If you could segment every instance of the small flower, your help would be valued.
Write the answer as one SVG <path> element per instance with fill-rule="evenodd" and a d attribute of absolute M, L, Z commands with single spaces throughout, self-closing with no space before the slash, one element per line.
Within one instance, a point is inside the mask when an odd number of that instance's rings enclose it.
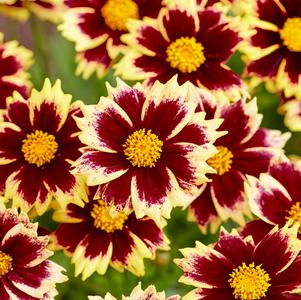
<path fill-rule="evenodd" d="M 175 77 L 164 86 L 158 82 L 149 90 L 137 84 L 133 89 L 119 80 L 116 89 L 109 87 L 109 96 L 101 98 L 97 105 L 92 105 L 84 107 L 84 118 L 76 120 L 82 131 L 79 139 L 88 146 L 83 149 L 83 154 L 74 164 L 74 173 L 87 176 L 87 184 L 92 187 L 101 184 L 96 194 L 109 205 L 113 204 L 119 211 L 127 208 L 135 210 L 137 218 L 147 215 L 159 222 L 162 217 L 169 218 L 172 206 L 184 206 L 189 204 L 198 191 L 197 185 L 207 181 L 205 174 L 214 170 L 205 162 L 217 152 L 212 144 L 222 133 L 218 133 L 215 129 L 220 125 L 221 120 L 204 121 L 204 112 L 194 113 L 197 105 L 193 87 L 188 83 L 182 86 L 178 85 Z"/>
<path fill-rule="evenodd" d="M 95 271 L 101 275 L 106 273 L 109 264 L 120 272 L 126 269 L 138 276 L 144 276 L 144 267 L 143 258 L 155 259 L 155 252 L 157 249 L 168 250 L 168 241 L 163 232 L 155 223 L 155 222 L 147 217 L 141 219 L 137 219 L 134 213 L 126 213 L 122 211 L 112 213 L 109 208 L 102 199 L 93 200 L 96 188 L 90 188 L 90 200 L 83 208 L 73 204 L 69 204 L 66 209 L 55 211 L 54 219 L 61 223 L 54 234 L 58 245 L 72 255 L 72 261 L 75 265 L 75 276 L 82 274 L 83 281 L 95 272 Z"/>
<path fill-rule="evenodd" d="M 292 131 L 301 131 L 301 98 L 297 99 L 294 97 L 290 97 L 288 98 L 283 95 L 282 96 L 282 103 L 283 103 L 279 108 L 280 113 L 284 114 L 284 124 Z"/>
<path fill-rule="evenodd" d="M 216 101 L 206 102 L 200 98 L 201 109 L 205 111 L 207 118 L 223 118 L 224 120 L 219 129 L 228 132 L 226 135 L 218 139 L 215 144 L 219 152 L 213 157 L 206 162 L 216 170 L 216 174 L 210 175 L 211 181 L 200 187 L 202 191 L 201 195 L 190 205 L 189 212 L 190 212 L 189 219 L 197 221 L 201 230 L 206 231 L 208 223 L 210 227 L 211 232 L 215 232 L 218 228 L 221 222 L 230 218 L 242 226 L 244 223 L 244 215 L 249 216 L 250 213 L 244 189 L 244 183 L 248 174 L 258 177 L 261 172 L 266 172 L 272 159 L 280 156 L 283 152 L 282 148 L 290 136 L 290 133 L 283 134 L 279 131 L 259 127 L 262 117 L 257 111 L 257 106 L 255 98 L 247 103 L 243 99 L 231 104 L 217 104 Z"/>
<path fill-rule="evenodd" d="M 248 74 L 256 75 L 268 82 L 271 82 L 278 90 L 283 91 L 286 97 L 294 96 L 301 99 L 300 77 L 301 79 L 301 67 L 300 63 L 301 55 L 301 21 L 300 0 L 294 0 L 290 1 L 284 0 L 257 0 L 253 13 L 256 16 L 251 24 L 254 33 L 250 39 L 246 50 L 250 61 L 247 67 Z"/>
<path fill-rule="evenodd" d="M 0 246 L 0 298 L 4 300 L 15 299 L 30 299 L 34 300 L 43 299 L 53 299 L 57 292 L 55 287 L 57 283 L 63 282 L 67 280 L 66 276 L 62 274 L 63 268 L 48 259 L 54 252 L 47 250 L 48 236 L 37 236 L 37 224 L 32 224 L 25 213 L 18 214 L 15 210 L 9 209 L 6 210 L 0 209 L 0 235 L 1 239 Z"/>
<path fill-rule="evenodd" d="M 76 43 L 76 47 L 77 55 L 76 59 L 78 63 L 76 74 L 81 75 L 84 79 L 88 79 L 95 71 L 98 77 L 104 77 L 113 62 L 120 52 L 124 50 L 126 46 L 120 41 L 120 36 L 127 31 L 126 24 L 129 18 L 138 19 L 147 16 L 152 17 L 156 17 L 162 5 L 162 0 L 116 0 L 94 1 L 82 0 L 84 1 L 68 0 L 64 0 L 65 4 L 68 8 L 63 17 L 63 22 L 59 27 L 64 37 Z"/>
<path fill-rule="evenodd" d="M 78 138 L 79 130 L 73 118 L 81 115 L 80 102 L 76 102 L 71 105 L 71 95 L 67 95 L 62 92 L 59 79 L 52 88 L 50 81 L 46 79 L 43 87 L 40 92 L 33 90 L 29 98 L 25 99 L 16 92 L 13 97 L 8 99 L 8 105 L 7 112 L 4 116 L 4 122 L 0 122 L 0 191 L 5 194 L 7 200 L 12 199 L 12 206 L 27 212 L 34 206 L 39 215 L 44 214 L 54 196 L 63 207 L 70 201 L 80 204 L 86 197 L 83 179 L 73 176 L 70 171 L 70 164 L 80 156 L 79 149 L 82 145 Z"/>
<path fill-rule="evenodd" d="M 4 34 L 0 33 L 0 97 L 0 110 L 5 109 L 6 107 L 6 98 L 12 95 L 14 91 L 18 91 L 23 97 L 27 96 L 29 90 L 30 84 L 28 80 L 29 74 L 25 71 L 31 66 L 32 62 L 32 52 L 29 50 L 19 45 L 17 41 L 11 41 L 4 43 L 3 39 L 3 35 Z"/>
<path fill-rule="evenodd" d="M 141 283 L 139 283 L 132 291 L 130 295 L 131 296 L 122 296 L 122 300 L 180 300 L 180 296 L 176 295 L 168 297 L 165 296 L 165 292 L 157 292 L 155 286 L 152 285 L 148 286 L 144 291 L 141 287 Z M 107 293 L 104 298 L 99 296 L 88 296 L 89 300 L 118 300 L 109 293 Z"/>
<path fill-rule="evenodd" d="M 250 222 L 243 228 L 242 232 L 243 236 L 247 235 L 252 235 L 255 241 L 259 239 L 275 225 L 284 226 L 289 221 L 293 223 L 297 222 L 301 223 L 301 202 L 299 189 L 301 178 L 301 167 L 300 163 L 296 164 L 291 162 L 287 159 L 284 158 L 280 161 L 276 160 L 270 167 L 267 173 L 261 174 L 258 179 L 252 176 L 249 176 L 245 187 L 248 200 L 252 211 L 259 219 Z M 301 231 L 299 231 L 299 238 L 301 235 Z"/>
<path fill-rule="evenodd" d="M 296 225 L 291 228 L 285 227 L 280 229 L 276 226 L 256 245 L 250 237 L 243 239 L 235 230 L 230 234 L 223 229 L 221 233 L 218 242 L 212 247 L 196 242 L 196 248 L 186 248 L 181 250 L 184 257 L 175 261 L 178 266 L 185 272 L 179 281 L 197 288 L 183 297 L 183 300 L 206 299 L 223 299 L 232 300 L 239 299 L 243 300 L 276 299 L 300 299 L 301 277 L 301 260 L 298 255 L 301 249 L 301 242 L 297 237 L 298 226 Z"/>
<path fill-rule="evenodd" d="M 183 85 L 187 80 L 197 86 L 204 87 L 213 91 L 226 91 L 234 96 L 237 90 L 241 90 L 242 82 L 238 76 L 223 64 L 231 57 L 240 41 L 238 34 L 224 18 L 222 12 L 212 8 L 204 9 L 199 8 L 189 9 L 183 5 L 175 7 L 169 8 L 162 8 L 157 19 L 132 20 L 128 21 L 129 34 L 125 34 L 121 39 L 130 46 L 121 61 L 115 65 L 116 75 L 120 75 L 126 80 L 145 80 L 146 84 L 150 86 L 157 80 L 164 83 L 177 74 L 179 83 Z"/>

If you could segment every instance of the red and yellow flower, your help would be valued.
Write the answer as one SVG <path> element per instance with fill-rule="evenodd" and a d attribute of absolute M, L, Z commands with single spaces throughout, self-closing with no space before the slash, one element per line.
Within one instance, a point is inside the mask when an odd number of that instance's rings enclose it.
<path fill-rule="evenodd" d="M 247 72 L 252 75 L 255 75 L 270 83 L 280 91 L 284 91 L 286 97 L 294 96 L 300 99 L 301 97 L 301 41 L 301 21 L 300 0 L 257 0 L 254 13 L 255 17 L 251 24 L 253 31 L 246 49 L 250 61 L 247 66 Z"/>
<path fill-rule="evenodd" d="M 102 77 L 106 74 L 112 63 L 121 51 L 126 47 L 120 40 L 120 36 L 127 31 L 126 22 L 131 18 L 138 19 L 145 16 L 156 17 L 162 5 L 162 0 L 114 0 L 92 1 L 85 0 L 81 1 L 73 0 L 65 0 L 65 4 L 68 8 L 63 17 L 63 22 L 59 27 L 64 37 L 76 43 L 75 49 L 78 53 L 76 59 L 78 63 L 76 74 L 81 75 L 84 79 L 88 79 L 95 71 L 98 77 Z"/>
<path fill-rule="evenodd" d="M 34 300 L 43 299 L 53 299 L 57 295 L 56 284 L 66 281 L 67 277 L 62 274 L 63 268 L 48 259 L 53 253 L 47 249 L 48 240 L 48 236 L 38 236 L 37 231 L 37 224 L 31 224 L 26 214 L 21 213 L 20 215 L 14 210 L 10 209 L 6 210 L 0 209 L 0 235 L 1 239 L 0 244 L 0 297 L 2 300 L 23 299 L 30 299 Z"/>
<path fill-rule="evenodd" d="M 283 114 L 284 114 L 284 124 L 292 131 L 301 131 L 301 98 L 297 99 L 295 97 L 291 97 L 287 98 L 282 95 L 282 103 L 283 103 L 279 108 L 279 112 Z"/>
<path fill-rule="evenodd" d="M 6 107 L 6 98 L 12 95 L 14 90 L 19 92 L 22 96 L 26 97 L 28 93 L 29 89 L 31 85 L 28 79 L 30 75 L 26 72 L 33 62 L 32 57 L 32 52 L 29 50 L 19 45 L 17 41 L 11 41 L 4 43 L 3 39 L 3 35 L 4 34 L 0 33 L 0 110 L 5 109 Z"/>
<path fill-rule="evenodd" d="M 168 241 L 163 232 L 155 223 L 154 221 L 147 217 L 141 219 L 137 219 L 134 213 L 126 213 L 123 211 L 112 213 L 104 201 L 95 197 L 93 197 L 97 188 L 90 188 L 90 200 L 84 207 L 80 207 L 74 204 L 69 204 L 66 209 L 57 210 L 53 218 L 61 223 L 55 233 L 55 237 L 57 245 L 66 250 L 67 253 L 72 255 L 72 263 L 75 264 L 75 276 L 82 274 L 83 281 L 95 272 L 101 274 L 105 274 L 109 265 L 121 272 L 126 269 L 138 276 L 144 276 L 144 266 L 143 259 L 148 258 L 155 259 L 155 253 L 157 249 L 168 250 Z"/>
<path fill-rule="evenodd" d="M 197 7 L 188 9 L 183 5 L 172 8 L 162 8 L 157 19 L 130 20 L 128 24 L 129 34 L 125 34 L 121 39 L 130 46 L 121 61 L 115 65 L 116 75 L 120 75 L 126 80 L 144 80 L 150 87 L 157 79 L 164 84 L 177 73 L 179 84 L 189 81 L 195 85 L 214 91 L 226 91 L 230 94 L 237 97 L 242 86 L 242 81 L 239 76 L 232 71 L 224 64 L 231 56 L 240 42 L 239 34 L 231 26 L 221 12 L 212 8 L 202 9 Z"/>
<path fill-rule="evenodd" d="M 197 288 L 183 297 L 183 300 L 205 299 L 210 300 L 222 299 L 233 300 L 237 299 L 246 300 L 260 300 L 300 299 L 301 283 L 301 257 L 297 255 L 301 252 L 301 241 L 297 239 L 298 225 L 291 228 L 285 227 L 280 229 L 276 226 L 256 245 L 250 237 L 243 239 L 235 230 L 230 234 L 223 230 L 218 241 L 213 247 L 196 242 L 196 248 L 186 248 L 181 250 L 184 258 L 176 260 L 177 265 L 185 272 L 179 281 Z"/>
<path fill-rule="evenodd" d="M 29 98 L 25 100 L 19 93 L 14 93 L 13 97 L 8 98 L 7 112 L 4 116 L 4 121 L 0 123 L 0 189 L 7 200 L 12 199 L 13 207 L 19 208 L 23 211 L 28 211 L 34 206 L 39 215 L 43 214 L 51 202 L 52 198 L 56 198 L 61 205 L 65 205 L 70 201 L 80 204 L 86 197 L 83 180 L 71 174 L 70 164 L 80 156 L 79 149 L 82 145 L 78 138 L 79 130 L 73 118 L 75 116 L 81 116 L 80 102 L 76 102 L 70 105 L 72 96 L 63 93 L 59 79 L 52 87 L 50 82 L 47 78 L 41 91 L 33 90 Z"/>
<path fill-rule="evenodd" d="M 201 230 L 205 231 L 210 223 L 210 232 L 215 232 L 218 228 L 221 222 L 225 221 L 229 218 L 242 225 L 244 224 L 244 215 L 249 216 L 250 213 L 244 189 L 244 183 L 247 175 L 259 176 L 260 172 L 266 172 L 272 159 L 279 156 L 283 153 L 282 149 L 290 135 L 289 133 L 283 134 L 279 131 L 259 127 L 262 119 L 262 115 L 258 114 L 256 100 L 254 99 L 247 103 L 243 99 L 231 104 L 218 104 L 215 102 L 206 102 L 203 97 L 201 100 L 201 109 L 205 111 L 207 118 L 220 118 L 225 119 L 219 129 L 228 132 L 226 135 L 218 139 L 215 144 L 219 152 L 214 157 L 207 160 L 207 163 L 216 170 L 216 174 L 210 175 L 211 181 L 201 186 L 202 194 L 189 206 L 189 216 L 190 220 L 194 220 L 198 223 Z"/>
<path fill-rule="evenodd" d="M 50 21 L 56 23 L 61 22 L 61 17 L 63 10 L 63 5 L 61 0 L 2 0 L 0 4 L 0 13 L 5 15 L 13 19 L 20 21 L 26 21 L 29 17 L 31 12 L 38 16 L 40 19 Z"/>
<path fill-rule="evenodd" d="M 96 194 L 107 203 L 112 204 L 119 210 L 127 208 L 135 210 L 137 218 L 147 215 L 159 222 L 162 217 L 169 218 L 172 206 L 187 206 L 198 193 L 197 185 L 207 182 L 206 174 L 215 171 L 205 162 L 217 152 L 213 144 L 216 138 L 225 133 L 215 131 L 222 121 L 217 119 L 206 121 L 204 112 L 195 113 L 197 99 L 193 86 L 188 83 L 182 86 L 178 85 L 176 77 L 164 85 L 158 82 L 150 89 L 145 89 L 139 84 L 132 88 L 119 80 L 116 89 L 109 87 L 109 97 L 102 97 L 97 105 L 86 106 L 83 110 L 84 118 L 78 120 L 78 125 L 82 130 L 80 137 L 81 141 L 87 146 L 83 150 L 83 155 L 74 163 L 75 169 L 73 173 L 87 175 L 87 184 L 92 187 L 101 184 Z"/>
<path fill-rule="evenodd" d="M 141 287 L 141 283 L 139 283 L 132 291 L 130 295 L 131 296 L 122 296 L 122 300 L 180 300 L 180 296 L 176 295 L 168 297 L 165 296 L 165 292 L 157 292 L 155 286 L 152 285 L 148 286 L 144 291 Z M 104 298 L 99 296 L 88 296 L 89 300 L 118 300 L 109 293 L 107 293 Z"/>
<path fill-rule="evenodd" d="M 248 176 L 246 187 L 246 192 L 252 211 L 259 219 L 247 223 L 242 232 L 244 236 L 247 234 L 252 235 L 255 241 L 259 240 L 263 236 L 275 225 L 284 226 L 289 221 L 293 223 L 297 222 L 301 223 L 301 208 L 300 195 L 301 167 L 301 163 L 293 163 L 284 158 L 280 161 L 276 160 L 270 167 L 267 173 L 261 174 L 259 178 Z M 301 235 L 301 231 L 299 231 L 299 238 Z"/>

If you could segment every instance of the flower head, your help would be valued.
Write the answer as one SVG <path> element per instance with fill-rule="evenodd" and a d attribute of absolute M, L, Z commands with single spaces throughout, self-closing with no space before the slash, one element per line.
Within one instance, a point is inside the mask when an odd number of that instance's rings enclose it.
<path fill-rule="evenodd" d="M 53 197 L 57 199 L 61 205 L 71 202 L 81 203 L 86 197 L 83 180 L 70 173 L 70 164 L 80 156 L 79 149 L 82 145 L 78 138 L 79 130 L 73 118 L 75 116 L 81 116 L 80 102 L 70 104 L 72 96 L 63 94 L 59 80 L 52 87 L 49 80 L 45 80 L 44 86 L 40 92 L 33 90 L 29 98 L 25 99 L 16 92 L 13 97 L 8 99 L 7 112 L 4 116 L 4 121 L 0 123 L 0 189 L 7 199 L 12 199 L 13 207 L 19 208 L 23 211 L 27 211 L 34 207 L 39 214 L 43 214 L 48 207 Z"/>
<path fill-rule="evenodd" d="M 243 238 L 235 231 L 229 234 L 223 229 L 217 243 L 212 247 L 208 247 L 196 241 L 196 248 L 188 248 L 180 250 L 185 258 L 175 260 L 177 264 L 184 272 L 183 276 L 180 278 L 180 282 L 198 287 L 182 298 L 187 300 L 200 299 L 227 299 L 232 300 L 239 299 L 243 300 L 286 299 L 294 298 L 299 299 L 299 293 L 301 286 L 301 260 L 298 255 L 301 249 L 301 242 L 297 237 L 298 225 L 291 228 L 285 227 L 280 229 L 276 226 L 261 239 L 258 244 L 254 244 L 252 238 Z"/>
<path fill-rule="evenodd" d="M 224 64 L 231 56 L 235 50 L 240 40 L 238 35 L 224 18 L 221 12 L 212 8 L 202 9 L 195 5 L 194 9 L 188 9 L 184 4 L 169 8 L 162 8 L 157 19 L 130 20 L 128 24 L 129 34 L 125 34 L 121 39 L 130 46 L 121 60 L 116 66 L 116 74 L 128 80 L 145 80 L 146 84 L 150 86 L 157 80 L 164 83 L 177 74 L 179 83 L 190 82 L 197 86 L 205 87 L 213 91 L 224 91 L 237 96 L 236 90 L 240 90 L 242 83 L 238 75 L 227 68 Z"/>
<path fill-rule="evenodd" d="M 211 181 L 201 186 L 202 193 L 190 206 L 190 219 L 196 220 L 202 230 L 206 230 L 209 223 L 212 232 L 216 231 L 221 222 L 230 218 L 241 225 L 244 224 L 244 215 L 250 215 L 250 213 L 244 189 L 244 183 L 247 175 L 259 176 L 260 172 L 266 172 L 272 159 L 279 156 L 283 153 L 282 148 L 290 136 L 289 132 L 282 135 L 279 131 L 269 129 L 259 128 L 262 117 L 257 111 L 256 99 L 247 102 L 240 100 L 232 104 L 219 104 L 213 101 L 207 102 L 200 98 L 202 110 L 206 111 L 207 118 L 215 117 L 225 119 L 219 129 L 228 132 L 226 135 L 220 138 L 215 142 L 218 152 L 215 156 L 206 161 L 207 163 L 216 170 L 216 174 L 210 175 Z"/>
<path fill-rule="evenodd" d="M 28 93 L 30 85 L 30 83 L 28 80 L 29 74 L 25 71 L 31 66 L 32 62 L 32 52 L 29 50 L 19 45 L 17 41 L 11 41 L 4 43 L 2 33 L 0 33 L 0 99 L 0 110 L 5 109 L 6 107 L 6 98 L 12 95 L 13 91 L 17 91 L 25 97 Z"/>
<path fill-rule="evenodd" d="M 30 299 L 34 300 L 43 299 L 53 299 L 57 292 L 55 287 L 56 283 L 64 282 L 67 278 L 62 274 L 63 268 L 48 259 L 53 253 L 47 249 L 48 240 L 48 236 L 38 236 L 37 231 L 37 224 L 31 224 L 26 214 L 22 213 L 19 215 L 15 210 L 9 209 L 0 209 L 0 298 L 4 300 L 13 299 Z"/>
<path fill-rule="evenodd" d="M 301 12 L 299 8 L 300 4 L 299 0 L 294 0 L 290 1 L 284 0 L 257 0 L 254 15 L 256 16 L 251 24 L 252 29 L 254 29 L 249 41 L 248 46 L 246 51 L 249 57 L 249 62 L 247 68 L 248 73 L 262 78 L 268 82 L 272 82 L 273 86 L 281 91 L 283 90 L 286 97 L 294 96 L 301 98 L 300 80 L 301 76 L 301 67 L 300 63 L 301 55 Z"/>
<path fill-rule="evenodd" d="M 163 232 L 155 223 L 154 221 L 147 217 L 141 219 L 137 219 L 134 213 L 127 213 L 123 211 L 116 212 L 112 211 L 102 199 L 92 199 L 97 188 L 90 188 L 89 193 L 89 202 L 84 207 L 80 207 L 74 204 L 69 204 L 66 210 L 60 210 L 56 211 L 54 218 L 61 223 L 55 233 L 55 237 L 58 245 L 72 255 L 72 261 L 75 265 L 75 276 L 81 274 L 84 280 L 95 272 L 101 274 L 105 274 L 109 265 L 120 271 L 126 269 L 138 276 L 144 275 L 144 269 L 143 258 L 154 258 L 156 249 L 168 250 L 168 241 Z"/>
<path fill-rule="evenodd" d="M 168 218 L 173 206 L 184 206 L 190 203 L 198 190 L 197 185 L 207 181 L 205 174 L 214 170 L 205 162 L 217 152 L 212 144 L 216 138 L 223 134 L 215 131 L 222 121 L 217 119 L 205 121 L 203 112 L 195 113 L 196 104 L 194 91 L 189 84 L 179 86 L 174 78 L 165 85 L 157 83 L 149 90 L 137 85 L 132 89 L 120 80 L 116 89 L 109 87 L 109 96 L 101 98 L 97 105 L 92 105 L 84 107 L 84 119 L 77 118 L 78 125 L 82 130 L 80 137 L 81 141 L 87 145 L 83 150 L 83 154 L 74 164 L 75 168 L 74 173 L 86 175 L 88 186 L 101 185 L 96 194 L 108 204 L 113 204 L 117 209 L 121 210 L 125 208 L 134 209 L 138 218 L 148 215 L 160 222 L 161 216 Z"/>

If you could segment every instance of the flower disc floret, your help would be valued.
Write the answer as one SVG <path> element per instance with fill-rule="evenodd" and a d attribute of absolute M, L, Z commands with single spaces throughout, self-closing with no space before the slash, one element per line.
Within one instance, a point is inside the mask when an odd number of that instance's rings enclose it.
<path fill-rule="evenodd" d="M 246 265 L 246 263 L 242 263 L 242 265 L 234 269 L 230 275 L 231 278 L 228 280 L 232 289 L 234 289 L 233 294 L 236 299 L 247 300 L 255 300 L 260 299 L 266 296 L 266 292 L 271 285 L 269 282 L 271 279 L 268 273 L 259 265 L 257 266 L 253 263 Z"/>
<path fill-rule="evenodd" d="M 45 132 L 38 130 L 34 132 L 26 135 L 26 139 L 23 140 L 22 151 L 24 154 L 24 159 L 31 164 L 35 164 L 39 167 L 49 162 L 54 159 L 56 153 L 58 148 L 58 145 L 56 141 L 54 136 Z"/>
<path fill-rule="evenodd" d="M 293 18 L 288 18 L 285 23 L 283 27 L 280 31 L 280 35 L 283 41 L 283 44 L 291 51 L 297 52 L 301 52 L 301 18 L 299 17 L 295 17 Z"/>
<path fill-rule="evenodd" d="M 12 260 L 11 256 L 1 251 L 0 252 L 0 278 L 9 272 L 9 271 L 13 270 L 12 264 Z"/>
<path fill-rule="evenodd" d="M 116 213 L 116 215 L 115 216 L 111 216 L 107 207 L 104 202 L 105 201 L 99 200 L 98 201 L 98 202 L 93 205 L 93 208 L 91 212 L 91 215 L 94 219 L 94 226 L 109 233 L 114 231 L 117 230 L 122 230 L 124 222 L 127 220 L 127 215 L 123 212 Z"/>
<path fill-rule="evenodd" d="M 288 215 L 286 216 L 286 220 L 292 220 L 294 222 L 299 222 L 301 225 L 301 207 L 300 202 L 296 202 L 288 211 Z M 299 233 L 301 234 L 301 229 L 299 229 Z"/>
<path fill-rule="evenodd" d="M 113 30 L 126 30 L 126 24 L 128 19 L 138 19 L 139 17 L 139 8 L 137 4 L 133 1 L 131 0 L 108 0 L 101 10 L 101 13 L 107 26 L 111 28 Z"/>
<path fill-rule="evenodd" d="M 146 131 L 145 129 L 141 129 L 136 131 L 129 136 L 124 144 L 122 145 L 124 149 L 124 153 L 127 158 L 133 166 L 142 167 L 154 167 L 156 162 L 160 158 L 162 150 L 163 142 L 159 139 L 157 135 L 150 130 Z"/>
<path fill-rule="evenodd" d="M 215 169 L 218 175 L 222 175 L 228 172 L 231 168 L 233 156 L 232 152 L 226 147 L 222 146 L 217 146 L 218 153 L 207 161 L 209 165 Z"/>
<path fill-rule="evenodd" d="M 166 51 L 167 57 L 166 61 L 169 62 L 171 67 L 179 69 L 182 73 L 190 73 L 195 71 L 204 63 L 206 59 L 204 53 L 204 48 L 201 43 L 196 41 L 195 37 L 182 37 L 177 39 L 168 46 Z"/>

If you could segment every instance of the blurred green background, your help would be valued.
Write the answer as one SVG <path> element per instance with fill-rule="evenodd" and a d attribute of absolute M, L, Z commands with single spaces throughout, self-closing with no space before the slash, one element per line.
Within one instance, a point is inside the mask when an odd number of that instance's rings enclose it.
<path fill-rule="evenodd" d="M 186 212 L 179 209 L 174 209 L 165 231 L 171 242 L 171 252 L 159 252 L 155 261 L 145 260 L 146 276 L 139 279 L 127 271 L 120 273 L 110 268 L 104 276 L 94 274 L 85 281 L 74 277 L 74 267 L 70 263 L 70 259 L 64 256 L 63 252 L 57 252 L 52 259 L 66 268 L 69 281 L 58 286 L 59 294 L 56 299 L 65 300 L 87 299 L 87 295 L 104 295 L 107 291 L 119 298 L 122 294 L 129 295 L 133 287 L 141 280 L 144 289 L 150 284 L 154 284 L 160 292 L 163 288 L 168 295 L 177 294 L 183 295 L 193 288 L 177 282 L 182 272 L 173 262 L 174 258 L 182 257 L 178 249 L 188 247 L 194 247 L 196 239 L 206 244 L 216 241 L 218 235 L 203 235 L 195 223 L 187 222 Z M 83 100 L 86 104 L 97 103 L 101 95 L 106 95 L 105 82 L 109 81 L 114 86 L 115 80 L 111 71 L 106 78 L 99 80 L 95 75 L 86 81 L 74 75 L 75 69 L 75 53 L 73 44 L 65 40 L 56 29 L 55 25 L 41 21 L 32 16 L 28 23 L 19 23 L 0 17 L 0 31 L 5 32 L 5 41 L 16 39 L 23 45 L 34 51 L 35 62 L 30 71 L 34 88 L 41 89 L 45 77 L 49 77 L 53 83 L 57 78 L 61 79 L 64 92 L 72 94 L 74 100 Z M 280 97 L 268 93 L 262 84 L 254 92 L 258 99 L 259 111 L 264 115 L 262 127 L 279 129 L 283 132 L 288 131 L 283 124 L 283 118 L 277 112 Z M 294 132 L 286 147 L 286 154 L 301 154 L 301 134 Z M 241 74 L 244 66 L 240 58 L 240 54 L 236 53 L 228 63 L 231 68 Z M 50 212 L 39 219 L 40 223 L 51 228 L 55 228 L 56 223 L 50 223 L 51 214 Z M 228 222 L 225 227 L 230 229 L 236 225 Z"/>

